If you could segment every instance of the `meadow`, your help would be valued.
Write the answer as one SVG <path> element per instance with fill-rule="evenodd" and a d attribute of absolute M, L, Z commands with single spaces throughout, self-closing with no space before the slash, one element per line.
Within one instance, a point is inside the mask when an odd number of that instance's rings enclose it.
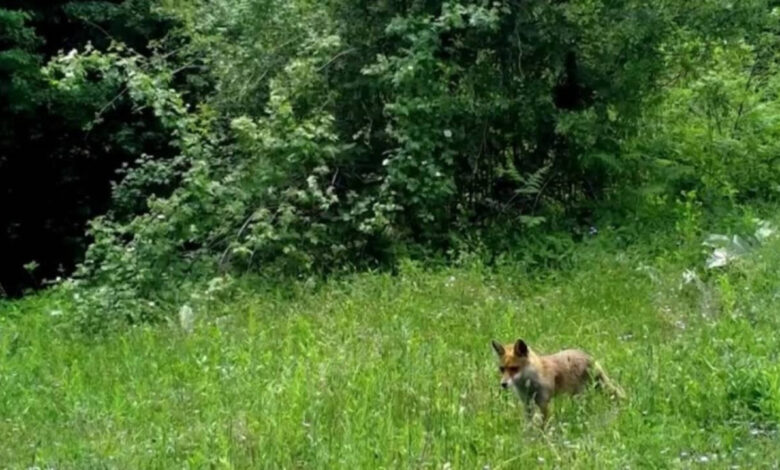
<path fill-rule="evenodd" d="M 779 318 L 780 242 L 771 241 L 721 270 L 703 270 L 703 255 L 680 257 L 628 248 L 614 249 L 596 241 L 582 244 L 566 266 L 533 275 L 509 263 L 489 268 L 473 260 L 452 267 L 428 268 L 407 261 L 396 274 L 366 273 L 321 283 L 269 287 L 251 278 L 239 279 L 239 286 L 196 312 L 191 332 L 176 323 L 142 325 L 97 338 L 80 337 L 68 326 L 69 300 L 55 290 L 0 305 L 0 460 L 2 468 L 462 468 L 466 469 L 549 468 L 777 468 L 780 455 L 776 431 L 780 416 Z M 626 402 L 615 402 L 595 390 L 576 399 L 556 398 L 549 428 L 526 422 L 517 398 L 501 390 L 490 339 L 509 341 L 521 337 L 541 353 L 574 346 L 593 353 L 628 394 Z"/>

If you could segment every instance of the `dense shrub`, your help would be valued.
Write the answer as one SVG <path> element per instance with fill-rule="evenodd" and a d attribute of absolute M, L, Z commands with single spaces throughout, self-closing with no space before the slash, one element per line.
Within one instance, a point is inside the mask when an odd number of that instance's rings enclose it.
<path fill-rule="evenodd" d="M 638 157 L 650 172 L 645 178 L 646 187 L 660 194 L 678 194 L 682 191 L 695 191 L 698 199 L 709 205 L 725 202 L 738 203 L 760 200 L 775 200 L 778 194 L 778 171 L 780 167 L 780 148 L 777 143 L 780 126 L 780 110 L 777 97 L 780 90 L 776 54 L 763 47 L 775 49 L 775 39 L 764 47 L 739 42 L 714 47 L 708 65 L 704 70 L 680 79 L 682 83 L 665 91 L 659 106 L 649 110 L 639 134 L 625 147 L 628 154 Z"/>
<path fill-rule="evenodd" d="M 0 294 L 19 295 L 26 289 L 41 287 L 43 279 L 69 275 L 80 260 L 89 242 L 84 233 L 87 221 L 109 209 L 111 197 L 111 182 L 117 180 L 116 171 L 124 165 L 131 165 L 142 153 L 164 158 L 169 157 L 168 137 L 151 114 L 135 109 L 118 82 L 92 77 L 91 86 L 62 94 L 49 87 L 40 66 L 59 52 L 67 53 L 88 43 L 103 49 L 114 39 L 122 41 L 140 54 L 151 54 L 148 46 L 163 37 L 173 25 L 173 17 L 152 10 L 153 0 L 103 1 L 38 1 L 4 0 L 0 9 L 0 261 Z M 25 272 L 24 265 L 37 268 Z M 100 122 L 92 124 L 97 115 Z"/>
<path fill-rule="evenodd" d="M 79 282 L 101 288 L 84 311 L 136 318 L 181 300 L 182 286 L 224 273 L 251 271 L 300 276 L 391 262 L 411 250 L 445 252 L 455 239 L 498 225 L 514 236 L 546 222 L 587 222 L 588 212 L 607 196 L 619 201 L 629 190 L 661 184 L 661 195 L 650 193 L 649 201 L 676 201 L 679 190 L 687 190 L 682 207 L 697 207 L 700 199 L 734 196 L 769 197 L 775 175 L 773 133 L 774 54 L 768 45 L 770 3 L 755 0 L 735 6 L 714 0 L 691 6 L 639 1 L 600 2 L 362 1 L 220 0 L 169 7 L 183 26 L 149 59 L 119 44 L 109 51 L 90 49 L 59 57 L 47 67 L 46 75 L 59 93 L 85 93 L 97 77 L 126 89 L 135 105 L 150 110 L 166 130 L 178 157 L 141 159 L 115 188 L 113 212 L 92 222 L 93 243 L 78 274 Z M 180 72 L 194 66 L 201 81 L 180 78 Z M 738 154 L 750 161 L 743 170 L 728 162 Z M 666 177 L 657 168 L 674 168 L 676 177 Z M 678 75 L 683 77 L 670 89 L 667 82 Z M 681 212 L 691 222 L 694 211 Z M 173 188 L 169 193 L 151 188 Z"/>

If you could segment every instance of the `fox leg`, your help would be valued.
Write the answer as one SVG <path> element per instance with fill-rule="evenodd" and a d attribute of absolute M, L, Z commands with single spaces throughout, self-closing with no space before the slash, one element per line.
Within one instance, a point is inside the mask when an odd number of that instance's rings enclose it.
<path fill-rule="evenodd" d="M 535 401 L 541 412 L 542 416 L 542 425 L 544 426 L 548 422 L 549 416 L 549 405 L 550 397 L 548 393 L 544 392 L 539 392 L 534 396 Z"/>
<path fill-rule="evenodd" d="M 533 406 L 531 402 L 533 398 L 529 396 L 524 398 L 524 405 L 526 420 L 528 423 L 532 422 L 534 411 Z"/>

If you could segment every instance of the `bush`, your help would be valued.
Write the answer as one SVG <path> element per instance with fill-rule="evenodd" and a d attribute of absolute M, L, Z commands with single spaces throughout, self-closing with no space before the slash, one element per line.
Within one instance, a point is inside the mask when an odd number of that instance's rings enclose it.
<path fill-rule="evenodd" d="M 695 191 L 701 201 L 710 206 L 720 203 L 743 203 L 759 200 L 775 200 L 780 190 L 777 177 L 780 173 L 780 148 L 777 143 L 780 130 L 780 109 L 777 98 L 780 91 L 780 82 L 774 53 L 768 54 L 757 47 L 743 42 L 718 46 L 714 49 L 711 66 L 683 83 L 668 90 L 662 103 L 645 122 L 634 144 L 634 151 L 648 166 L 652 174 L 647 181 L 657 183 L 656 190 L 672 195 L 683 191 Z"/>
<path fill-rule="evenodd" d="M 163 53 L 147 59 L 119 45 L 104 54 L 90 49 L 56 59 L 47 70 L 60 92 L 83 90 L 93 75 L 122 84 L 135 104 L 152 110 L 167 131 L 179 156 L 165 161 L 143 158 L 114 190 L 115 210 L 92 224 L 93 243 L 78 274 L 81 284 L 100 288 L 86 311 L 110 317 L 145 319 L 148 301 L 175 307 L 183 287 L 226 273 L 247 272 L 300 276 L 394 263 L 401 252 L 442 253 L 454 247 L 453 241 L 499 227 L 514 240 L 543 224 L 567 226 L 587 223 L 588 213 L 604 196 L 655 181 L 647 169 L 661 159 L 646 150 L 655 134 L 636 131 L 656 114 L 643 112 L 661 90 L 661 80 L 672 69 L 665 48 L 681 37 L 704 46 L 742 33 L 741 26 L 764 15 L 768 5 L 757 0 L 734 7 L 740 19 L 728 28 L 711 29 L 723 19 L 722 4 L 713 0 L 697 9 L 628 0 L 615 3 L 533 1 L 527 4 L 460 1 L 382 2 L 368 7 L 358 0 L 343 0 L 327 3 L 224 0 L 215 4 L 199 2 L 175 10 L 184 26 L 178 33 L 188 45 L 175 59 L 208 65 L 214 88 L 192 108 L 177 87 L 178 71 Z M 570 249 L 566 237 L 540 237 L 535 246 L 553 246 L 552 253 L 527 256 L 530 264 L 543 264 Z M 729 47 L 711 55 L 736 77 L 747 52 Z M 734 185 L 766 184 L 772 177 L 768 167 L 734 176 Z M 686 208 L 689 238 L 695 239 L 697 193 L 691 192 Z M 666 147 L 685 144 L 684 139 L 669 143 L 682 128 L 683 117 L 664 127 Z M 765 129 L 744 117 L 749 136 L 761 139 Z M 234 81 L 238 69 L 245 66 L 246 90 Z M 720 191 L 720 187 L 702 175 L 703 190 Z M 157 185 L 174 187 L 169 193 L 149 191 Z M 259 49 L 257 61 L 248 60 L 247 49 Z M 691 84 L 691 90 L 705 98 L 711 95 Z M 731 172 L 699 160 L 714 172 Z M 735 91 L 741 81 L 724 79 Z M 751 149 L 750 139 L 739 137 L 741 145 Z M 766 163 L 771 150 L 757 160 Z"/>

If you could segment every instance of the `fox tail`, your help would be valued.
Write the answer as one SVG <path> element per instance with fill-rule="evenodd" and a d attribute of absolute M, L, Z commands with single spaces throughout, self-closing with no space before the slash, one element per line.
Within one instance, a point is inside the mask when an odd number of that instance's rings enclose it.
<path fill-rule="evenodd" d="M 608 391 L 613 396 L 621 400 L 626 399 L 626 395 L 623 389 L 609 378 L 604 369 L 598 362 L 594 362 L 594 377 L 597 385 Z"/>

